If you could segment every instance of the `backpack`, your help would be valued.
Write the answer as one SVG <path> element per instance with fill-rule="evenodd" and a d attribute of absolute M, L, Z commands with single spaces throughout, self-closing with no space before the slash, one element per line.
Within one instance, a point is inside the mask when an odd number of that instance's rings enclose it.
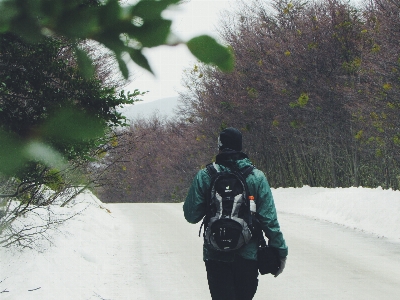
<path fill-rule="evenodd" d="M 249 191 L 246 182 L 246 178 L 253 170 L 255 166 L 249 166 L 240 170 L 218 171 L 216 163 L 207 165 L 207 170 L 212 179 L 206 200 L 206 214 L 200 228 L 205 225 L 203 236 L 206 244 L 213 249 L 226 252 L 236 250 L 249 242 L 252 237 L 252 217 L 250 209 Z"/>

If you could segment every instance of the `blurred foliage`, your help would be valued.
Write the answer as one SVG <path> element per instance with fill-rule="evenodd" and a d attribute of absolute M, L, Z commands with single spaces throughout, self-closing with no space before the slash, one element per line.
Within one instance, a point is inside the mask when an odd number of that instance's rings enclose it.
<path fill-rule="evenodd" d="M 113 88 L 104 88 L 95 75 L 95 68 L 90 55 L 83 45 L 83 41 L 96 41 L 110 50 L 114 55 L 120 71 L 126 80 L 129 75 L 127 56 L 140 67 L 152 72 L 148 60 L 143 54 L 143 49 L 164 45 L 186 44 L 191 52 L 201 61 L 216 66 L 225 71 L 233 70 L 233 55 L 229 48 L 219 44 L 209 36 L 196 37 L 187 42 L 179 40 L 171 31 L 172 21 L 163 17 L 163 12 L 171 6 L 180 4 L 181 0 L 143 0 L 131 5 L 123 5 L 117 0 L 102 1 L 98 0 L 2 0 L 0 4 L 0 62 L 3 66 L 0 70 L 0 173 L 11 174 L 23 169 L 25 164 L 33 160 L 58 167 L 66 160 L 85 156 L 93 147 L 100 146 L 108 127 L 124 125 L 124 117 L 115 110 L 119 105 L 132 103 L 141 93 L 136 90 L 132 93 L 123 93 L 117 94 Z"/>
<path fill-rule="evenodd" d="M 233 70 L 234 66 L 233 56 L 231 50 L 219 44 L 212 38 L 206 35 L 201 35 L 203 36 L 196 37 L 190 40 L 187 45 L 192 54 L 196 56 L 199 60 L 207 64 L 214 64 L 218 66 L 222 71 L 229 71 Z"/>
<path fill-rule="evenodd" d="M 42 41 L 44 37 L 60 35 L 72 40 L 87 39 L 95 40 L 113 51 L 118 62 L 121 71 L 126 78 L 130 75 L 123 56 L 126 52 L 135 63 L 151 72 L 150 65 L 142 52 L 143 48 L 148 48 L 162 45 L 184 43 L 184 41 L 167 41 L 171 35 L 172 20 L 164 19 L 163 12 L 171 6 L 179 4 L 182 0 L 142 0 L 133 5 L 122 6 L 118 0 L 99 1 L 91 0 L 31 0 L 27 1 L 13 0 L 2 0 L 0 4 L 0 33 L 12 32 L 20 36 L 27 41 L 36 43 Z M 233 57 L 228 48 L 218 44 L 214 39 L 208 36 L 200 36 L 187 42 L 188 47 L 197 58 L 206 63 L 215 64 L 223 70 L 233 70 Z M 85 52 L 76 48 L 80 68 L 85 77 L 93 74 L 90 58 Z"/>
<path fill-rule="evenodd" d="M 76 66 L 74 54 L 72 50 L 73 45 L 61 39 L 49 38 L 42 39 L 40 43 L 34 44 L 28 43 L 13 34 L 8 33 L 0 35 L 0 80 L 2 88 L 0 94 L 0 169 L 2 173 L 12 175 L 20 174 L 26 172 L 26 165 L 30 161 L 40 161 L 46 164 L 60 166 L 66 161 L 87 156 L 93 148 L 104 142 L 104 136 L 111 127 L 124 125 L 127 121 L 116 109 L 119 105 L 132 104 L 141 93 L 137 90 L 131 93 L 122 91 L 118 93 L 112 88 L 103 86 L 100 80 L 95 78 L 86 79 L 81 76 Z"/>

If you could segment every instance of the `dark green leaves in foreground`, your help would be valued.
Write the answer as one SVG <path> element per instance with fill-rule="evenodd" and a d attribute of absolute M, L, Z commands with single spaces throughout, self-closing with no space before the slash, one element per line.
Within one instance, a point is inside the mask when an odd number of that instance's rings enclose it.
<path fill-rule="evenodd" d="M 225 71 L 232 71 L 234 63 L 233 55 L 229 49 L 208 36 L 196 37 L 189 41 L 176 41 L 172 44 L 168 42 L 171 32 L 172 21 L 163 17 L 163 12 L 171 6 L 179 4 L 182 0 L 140 0 L 136 4 L 122 6 L 119 0 L 100 1 L 96 0 L 0 0 L 0 47 L 14 46 L 9 49 L 0 49 L 3 56 L 12 53 L 7 59 L 3 57 L 4 68 L 8 72 L 0 76 L 0 90 L 2 95 L 0 101 L 0 173 L 12 174 L 29 162 L 36 161 L 49 165 L 61 164 L 65 161 L 86 155 L 109 126 L 117 126 L 123 123 L 123 117 L 115 111 L 119 105 L 131 103 L 131 97 L 114 95 L 114 91 L 109 91 L 93 84 L 95 71 L 90 55 L 78 45 L 84 40 L 92 40 L 104 45 L 114 53 L 118 67 L 125 78 L 129 78 L 127 56 L 140 67 L 152 72 L 149 62 L 143 53 L 143 49 L 164 45 L 168 45 L 186 44 L 192 54 L 202 62 L 216 66 Z M 72 45 L 73 59 L 77 63 L 79 72 L 72 74 L 69 64 L 54 56 L 59 50 L 68 48 L 61 41 L 67 41 L 68 45 Z M 42 47 L 50 42 L 51 46 L 50 50 Z"/>
<path fill-rule="evenodd" d="M 62 109 L 50 117 L 44 125 L 41 131 L 46 137 L 66 141 L 72 141 L 89 140 L 93 138 L 100 137 L 104 134 L 104 126 L 99 120 L 89 114 L 82 112 L 82 111 L 66 108 L 67 109 Z"/>
<path fill-rule="evenodd" d="M 83 78 L 74 66 L 75 60 L 82 60 L 87 62 L 88 56 L 83 50 L 73 51 L 77 49 L 64 39 L 46 38 L 40 43 L 33 44 L 25 41 L 14 34 L 0 34 L 0 63 L 5 71 L 0 73 L 0 174 L 4 174 L 14 177 L 24 176 L 26 170 L 36 164 L 44 165 L 62 170 L 67 161 L 87 159 L 96 148 L 106 143 L 105 133 L 112 128 L 126 125 L 126 119 L 117 110 L 119 106 L 133 104 L 143 93 L 137 90 L 127 93 L 123 91 L 116 92 L 114 88 L 104 86 L 100 80 Z M 80 53 L 75 58 L 74 53 Z"/>
<path fill-rule="evenodd" d="M 23 153 L 24 150 L 21 143 L 16 136 L 5 132 L 0 129 L 0 169 L 1 173 L 9 174 L 20 167 L 25 161 Z"/>
<path fill-rule="evenodd" d="M 142 53 L 143 48 L 149 48 L 168 44 L 168 38 L 171 33 L 172 21 L 164 18 L 162 13 L 171 6 L 179 4 L 181 0 L 142 0 L 134 5 L 122 6 L 118 0 L 99 1 L 93 0 L 82 0 L 78 1 L 64 0 L 31 0 L 27 1 L 11 0 L 2 0 L 0 4 L 0 33 L 12 32 L 31 42 L 40 42 L 44 37 L 60 35 L 72 40 L 90 39 L 101 43 L 114 52 L 121 72 L 126 79 L 130 75 L 123 56 L 126 52 L 134 62 L 141 67 L 152 72 L 146 57 Z M 208 36 L 201 36 L 188 41 L 187 45 L 194 56 L 204 63 L 215 65 L 225 72 L 233 69 L 233 55 L 227 48 L 219 44 L 212 38 Z M 81 74 L 87 78 L 93 76 L 93 68 L 89 57 L 77 49 L 76 53 Z"/>
<path fill-rule="evenodd" d="M 78 64 L 80 67 L 80 71 L 81 75 L 85 78 L 90 78 L 94 75 L 95 69 L 94 71 L 94 67 L 90 58 L 86 52 L 78 48 L 75 48 L 75 51 L 77 59 Z"/>
<path fill-rule="evenodd" d="M 223 71 L 232 71 L 234 67 L 234 61 L 232 53 L 228 47 L 225 47 L 216 42 L 216 40 L 209 36 L 205 35 L 196 37 L 187 42 L 187 45 L 192 54 L 198 58 L 201 61 L 207 64 L 212 64 L 217 66 Z"/>
<path fill-rule="evenodd" d="M 91 115 L 81 111 L 67 108 L 63 109 L 56 113 L 40 127 L 36 130 L 40 138 L 32 139 L 23 139 L 17 135 L 8 133 L 0 129 L 0 173 L 12 175 L 20 169 L 29 161 L 37 161 L 49 166 L 61 169 L 66 165 L 66 160 L 71 156 L 79 156 L 79 152 L 85 153 L 85 148 L 94 146 L 92 141 L 103 138 L 105 128 L 103 123 Z"/>

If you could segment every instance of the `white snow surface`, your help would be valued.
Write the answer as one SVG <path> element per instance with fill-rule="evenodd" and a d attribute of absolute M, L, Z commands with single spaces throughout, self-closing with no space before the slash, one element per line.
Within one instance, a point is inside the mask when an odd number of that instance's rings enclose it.
<path fill-rule="evenodd" d="M 273 190 L 273 195 L 275 199 L 275 204 L 278 211 L 306 216 L 342 225 L 400 242 L 400 191 L 386 190 L 381 188 L 373 189 L 359 187 L 343 188 L 318 188 L 305 186 L 302 188 L 280 188 Z"/>
<path fill-rule="evenodd" d="M 104 204 L 89 192 L 82 194 L 67 208 L 57 208 L 60 214 L 80 213 L 78 215 L 50 232 L 51 244 L 45 240 L 35 249 L 17 250 L 13 248 L 0 248 L 0 299 L 122 299 L 112 297 L 116 282 L 122 279 L 124 270 L 131 264 L 146 264 L 145 260 L 132 262 L 134 252 L 139 253 L 144 249 L 132 249 L 128 247 L 128 241 L 133 239 L 129 226 L 125 226 L 130 220 L 112 211 L 120 204 Z M 302 188 L 280 188 L 272 190 L 278 212 L 278 219 L 280 213 L 301 215 L 341 225 L 400 244 L 400 191 L 363 188 L 314 188 L 306 186 Z M 141 279 L 146 274 L 136 274 L 128 288 L 133 292 L 128 299 L 146 299 Z M 121 272 L 115 272 L 116 266 L 108 264 L 110 257 L 119 257 L 111 261 L 120 263 Z M 191 255 L 193 260 L 201 260 L 201 251 Z M 193 228 L 193 232 L 198 231 L 198 226 L 187 224 Z M 183 288 L 176 282 L 176 288 Z M 145 224 L 141 221 L 135 224 Z M 166 204 L 171 206 L 180 204 Z M 155 241 L 161 237 L 154 237 Z"/>

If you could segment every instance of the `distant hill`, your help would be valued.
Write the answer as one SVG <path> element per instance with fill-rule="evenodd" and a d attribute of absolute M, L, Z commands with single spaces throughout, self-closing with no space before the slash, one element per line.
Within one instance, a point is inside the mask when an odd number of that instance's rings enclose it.
<path fill-rule="evenodd" d="M 161 117 L 165 117 L 169 118 L 174 116 L 175 114 L 174 110 L 177 108 L 178 102 L 178 96 L 174 97 L 164 98 L 157 100 L 149 102 L 138 102 L 133 105 L 126 106 L 120 110 L 128 119 L 132 120 L 140 118 L 148 118 L 152 116 L 156 113 Z"/>

